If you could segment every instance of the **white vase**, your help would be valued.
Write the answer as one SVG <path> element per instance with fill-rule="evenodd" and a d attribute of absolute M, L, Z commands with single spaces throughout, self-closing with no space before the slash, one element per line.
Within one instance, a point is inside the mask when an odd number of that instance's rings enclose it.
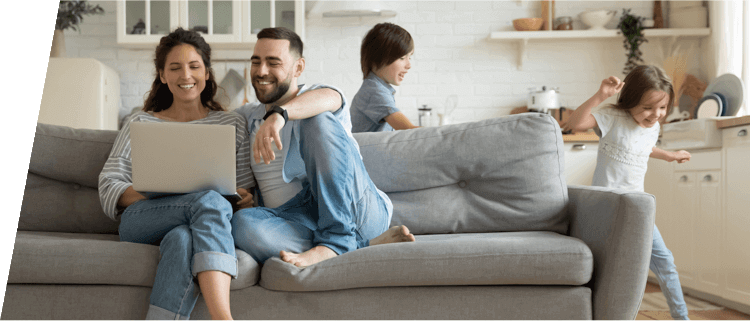
<path fill-rule="evenodd" d="M 63 30 L 59 30 L 55 29 L 54 32 L 50 53 L 50 57 L 66 57 L 66 51 L 64 34 Z"/>

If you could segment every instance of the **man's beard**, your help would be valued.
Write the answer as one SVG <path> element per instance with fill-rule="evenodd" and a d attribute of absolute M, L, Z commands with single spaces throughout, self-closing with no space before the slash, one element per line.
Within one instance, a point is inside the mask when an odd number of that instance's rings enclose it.
<path fill-rule="evenodd" d="M 266 104 L 275 102 L 282 98 L 288 91 L 290 87 L 291 79 L 288 76 L 286 82 L 279 83 L 278 87 L 267 95 L 266 96 L 262 96 L 258 89 L 253 86 L 254 90 L 255 90 L 256 96 L 260 102 Z"/>

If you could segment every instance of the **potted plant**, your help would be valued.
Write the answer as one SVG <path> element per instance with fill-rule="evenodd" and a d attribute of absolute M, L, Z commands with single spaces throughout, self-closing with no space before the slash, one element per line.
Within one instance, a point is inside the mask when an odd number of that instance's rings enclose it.
<path fill-rule="evenodd" d="M 626 75 L 634 68 L 643 62 L 640 46 L 642 43 L 647 42 L 643 33 L 644 28 L 642 22 L 644 18 L 630 13 L 630 9 L 623 9 L 623 14 L 617 26 L 619 33 L 623 34 L 625 39 L 623 40 L 624 47 L 627 51 L 627 61 L 623 73 Z"/>
<path fill-rule="evenodd" d="M 70 0 L 68 1 L 60 1 L 58 11 L 51 50 L 50 57 L 64 57 L 65 55 L 64 30 L 68 28 L 81 32 L 75 27 L 83 21 L 83 15 L 98 14 L 103 14 L 104 10 L 98 5 L 93 6 L 88 4 L 86 0 Z"/>

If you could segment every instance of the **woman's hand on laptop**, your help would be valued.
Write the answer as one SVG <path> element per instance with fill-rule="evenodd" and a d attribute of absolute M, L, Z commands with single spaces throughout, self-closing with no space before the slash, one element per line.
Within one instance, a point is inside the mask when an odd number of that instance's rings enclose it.
<path fill-rule="evenodd" d="M 237 192 L 242 198 L 241 200 L 237 202 L 237 205 L 240 209 L 249 208 L 253 207 L 254 205 L 253 195 L 249 193 L 246 189 L 242 188 L 237 188 Z"/>

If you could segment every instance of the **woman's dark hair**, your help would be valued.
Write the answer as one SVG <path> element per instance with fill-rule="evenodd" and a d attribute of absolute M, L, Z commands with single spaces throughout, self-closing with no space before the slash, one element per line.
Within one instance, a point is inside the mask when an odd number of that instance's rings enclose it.
<path fill-rule="evenodd" d="M 202 58 L 204 64 L 209 76 L 206 80 L 206 86 L 200 95 L 201 103 L 211 110 L 224 111 L 225 109 L 213 99 L 218 89 L 211 65 L 210 59 L 211 49 L 209 46 L 198 32 L 181 28 L 178 28 L 171 33 L 161 38 L 159 45 L 156 48 L 154 61 L 156 74 L 147 98 L 144 103 L 143 111 L 147 111 L 159 112 L 167 109 L 173 104 L 173 96 L 167 85 L 162 83 L 160 77 L 160 71 L 163 71 L 165 67 L 167 56 L 174 47 L 184 44 L 191 45 Z"/>
<path fill-rule="evenodd" d="M 300 37 L 293 31 L 287 28 L 283 27 L 276 27 L 274 28 L 266 28 L 261 30 L 257 35 L 258 39 L 268 38 L 269 39 L 286 40 L 290 41 L 289 50 L 292 55 L 296 55 L 296 58 L 303 58 L 303 44 Z"/>
<path fill-rule="evenodd" d="M 379 23 L 370 30 L 363 39 L 361 47 L 361 67 L 363 74 L 363 78 L 366 78 L 370 72 L 390 64 L 414 50 L 414 45 L 413 38 L 406 30 L 399 26 L 391 23 Z"/>
<path fill-rule="evenodd" d="M 616 109 L 627 110 L 634 108 L 640 103 L 642 98 L 647 92 L 652 90 L 666 92 L 669 96 L 669 100 L 667 104 L 667 112 L 670 112 L 673 106 L 675 95 L 671 80 L 664 70 L 659 67 L 651 65 L 641 65 L 636 67 L 628 74 L 624 80 L 624 85 L 620 93 L 616 104 L 611 105 Z"/>

